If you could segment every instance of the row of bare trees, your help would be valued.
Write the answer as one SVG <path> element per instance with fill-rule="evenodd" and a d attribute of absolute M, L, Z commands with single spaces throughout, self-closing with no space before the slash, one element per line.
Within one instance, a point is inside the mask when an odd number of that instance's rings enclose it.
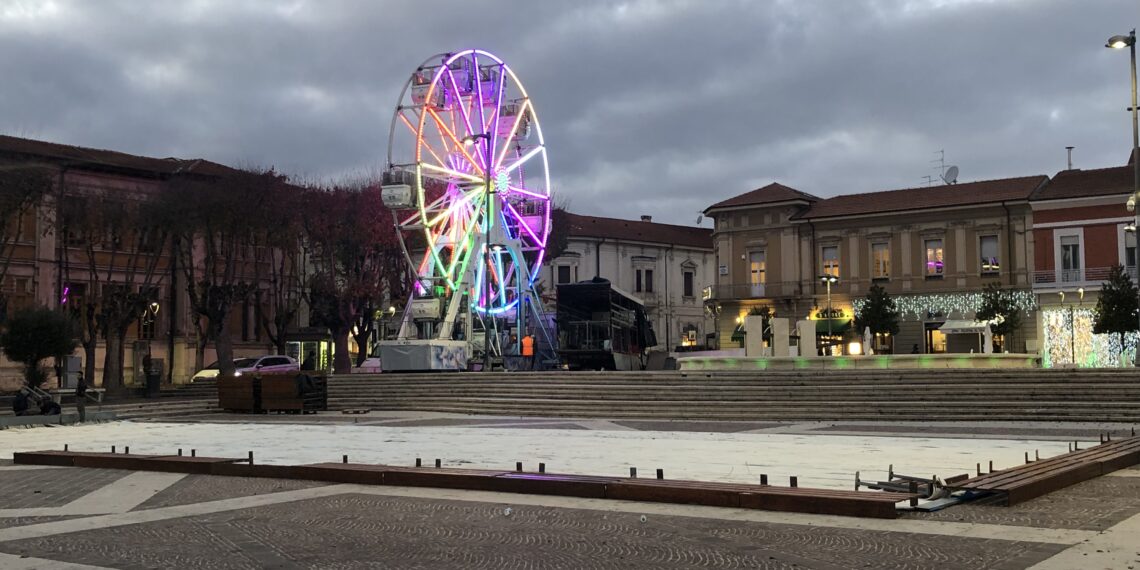
<path fill-rule="evenodd" d="M 347 335 L 354 334 L 364 358 L 372 329 L 373 315 L 384 300 L 403 298 L 407 272 L 388 210 L 382 204 L 379 183 L 362 182 L 332 186 L 294 184 L 274 170 L 230 171 L 213 176 L 177 175 L 160 183 L 127 187 L 72 184 L 51 168 L 0 169 L 0 221 L 0 283 L 4 282 L 10 263 L 21 258 L 16 250 L 38 208 L 57 212 L 46 217 L 39 239 L 54 233 L 63 259 L 61 307 L 76 318 L 89 378 L 94 378 L 96 345 L 104 342 L 103 385 L 111 389 L 123 386 L 125 344 L 132 327 L 164 303 L 162 288 L 184 287 L 192 325 L 199 339 L 196 365 L 201 369 L 207 344 L 213 342 L 222 374 L 233 372 L 234 314 L 251 303 L 255 308 L 255 324 L 280 354 L 286 349 L 286 332 L 295 328 L 303 306 L 308 305 L 311 325 L 329 327 L 336 348 L 335 371 L 345 373 L 350 366 Z M 5 314 L 6 295 L 0 289 L 0 318 Z"/>

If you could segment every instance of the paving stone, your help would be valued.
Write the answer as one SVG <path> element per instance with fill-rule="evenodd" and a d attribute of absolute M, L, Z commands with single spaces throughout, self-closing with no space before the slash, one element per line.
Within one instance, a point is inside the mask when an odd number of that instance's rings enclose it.
<path fill-rule="evenodd" d="M 312 481 L 238 477 L 224 477 L 204 475 L 189 475 L 183 479 L 163 490 L 140 505 L 133 510 L 142 510 L 266 494 L 301 489 L 325 486 L 327 483 Z"/>
<path fill-rule="evenodd" d="M 311 568 L 346 569 L 364 568 L 629 569 L 688 568 L 840 569 L 853 568 L 902 569 L 986 568 L 1001 570 L 1027 567 L 1062 550 L 1064 546 L 945 536 L 933 536 L 653 515 L 644 523 L 635 514 L 516 505 L 508 516 L 500 504 L 350 494 L 221 513 L 82 532 L 4 543 L 0 549 L 8 553 L 127 569 L 162 568 L 202 569 Z"/>
<path fill-rule="evenodd" d="M 1140 513 L 1140 477 L 1121 477 L 1105 476 L 1084 482 L 1032 500 L 1009 507 L 990 505 L 961 504 L 933 513 L 905 513 L 906 517 L 929 520 L 964 522 L 1079 530 L 1103 530 Z"/>
<path fill-rule="evenodd" d="M 129 474 L 129 471 L 105 469 L 67 469 L 36 469 L 0 471 L 0 488 L 4 496 L 2 508 L 11 509 L 52 507 L 60 507 Z"/>
<path fill-rule="evenodd" d="M 10 518 L 0 517 L 0 528 L 7 528 L 65 520 L 79 518 L 78 516 L 34 516 L 32 517 L 14 517 Z"/>
<path fill-rule="evenodd" d="M 485 425 L 541 423 L 551 423 L 550 419 L 502 418 L 430 418 L 428 419 L 420 419 L 385 421 L 380 425 L 387 427 L 439 427 Z"/>

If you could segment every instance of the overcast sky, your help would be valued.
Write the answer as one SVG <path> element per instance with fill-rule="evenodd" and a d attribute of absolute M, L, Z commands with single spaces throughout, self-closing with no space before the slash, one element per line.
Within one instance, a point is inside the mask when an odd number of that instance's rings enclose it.
<path fill-rule="evenodd" d="M 578 213 L 624 217 L 653 214 L 655 221 L 693 224 L 698 211 L 720 200 L 775 181 L 821 196 L 926 185 L 939 149 L 961 170 L 960 181 L 1054 173 L 1065 167 L 1065 145 L 1075 146 L 1074 167 L 1095 168 L 1124 164 L 1131 144 L 1128 54 L 1103 48 L 1106 38 L 1137 26 L 1140 4 L 1135 0 L 661 0 L 607 1 L 485 0 L 480 1 L 0 0 L 0 133 L 159 157 L 204 158 L 236 166 L 269 166 L 308 179 L 334 178 L 383 168 L 390 119 L 403 83 L 418 64 L 432 54 L 477 47 L 503 57 L 530 91 L 546 136 L 555 191 Z"/>

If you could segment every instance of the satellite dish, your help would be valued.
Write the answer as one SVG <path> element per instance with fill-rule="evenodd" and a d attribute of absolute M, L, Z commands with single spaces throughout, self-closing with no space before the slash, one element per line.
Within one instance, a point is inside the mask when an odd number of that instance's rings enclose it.
<path fill-rule="evenodd" d="M 697 218 L 696 219 L 696 224 L 699 225 L 702 223 L 703 219 L 703 214 L 698 214 Z"/>
<path fill-rule="evenodd" d="M 956 166 L 949 166 L 946 170 L 942 177 L 943 181 L 947 184 L 956 184 L 959 172 L 959 168 Z"/>

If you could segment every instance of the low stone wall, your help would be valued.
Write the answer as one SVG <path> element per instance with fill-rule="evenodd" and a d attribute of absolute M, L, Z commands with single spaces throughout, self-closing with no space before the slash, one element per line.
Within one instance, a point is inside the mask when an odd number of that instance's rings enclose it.
<path fill-rule="evenodd" d="M 680 371 L 743 370 L 833 370 L 856 369 L 1031 369 L 1040 367 L 1040 358 L 1034 354 L 908 354 L 904 355 L 862 355 L 823 357 L 818 356 L 800 357 L 689 356 L 682 356 L 677 360 Z"/>

